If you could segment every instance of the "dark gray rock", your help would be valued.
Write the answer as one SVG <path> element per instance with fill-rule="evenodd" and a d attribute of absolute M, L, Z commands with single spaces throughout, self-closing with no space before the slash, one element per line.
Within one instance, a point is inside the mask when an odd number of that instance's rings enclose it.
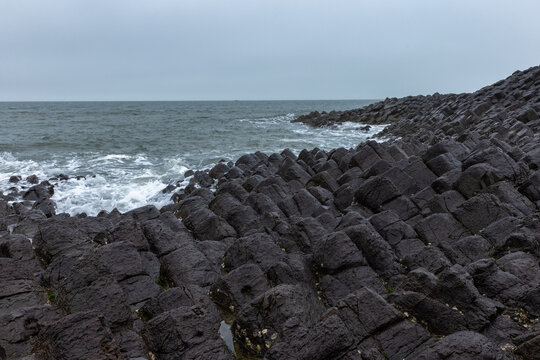
<path fill-rule="evenodd" d="M 36 201 L 32 207 L 33 209 L 40 210 L 45 216 L 49 218 L 55 215 L 56 213 L 56 203 L 53 201 L 49 199 L 41 199 L 43 200 Z"/>
<path fill-rule="evenodd" d="M 382 204 L 401 195 L 401 193 L 391 180 L 381 176 L 376 176 L 363 183 L 355 193 L 355 199 L 361 204 L 365 205 L 372 210 L 375 211 L 379 210 Z"/>
<path fill-rule="evenodd" d="M 36 248 L 36 254 L 46 263 L 50 263 L 52 258 L 74 248 L 90 248 L 94 245 L 91 244 L 92 238 L 86 231 L 80 220 L 76 218 L 68 218 L 60 219 L 52 218 L 39 225 L 39 233 L 34 240 L 34 244 Z"/>
<path fill-rule="evenodd" d="M 124 215 L 132 217 L 135 221 L 139 222 L 143 222 L 145 221 L 154 219 L 160 216 L 160 212 L 155 206 L 151 205 L 147 205 L 127 212 Z"/>
<path fill-rule="evenodd" d="M 313 248 L 313 254 L 315 265 L 321 272 L 331 274 L 343 271 L 349 268 L 368 265 L 361 252 L 344 232 L 337 232 L 327 236 L 315 244 Z"/>
<path fill-rule="evenodd" d="M 308 182 L 307 186 L 311 186 L 309 185 L 312 184 L 316 186 L 320 186 L 325 189 L 333 193 L 334 192 L 339 188 L 339 186 L 335 179 L 332 175 L 326 171 L 322 171 L 313 176 L 309 182 Z"/>
<path fill-rule="evenodd" d="M 110 267 L 100 255 L 99 252 L 88 252 L 85 256 L 81 257 L 73 266 L 67 277 L 60 280 L 58 292 L 55 303 L 68 313 L 95 311 L 102 315 L 104 323 L 113 330 L 129 325 L 131 322 L 131 312 L 127 295 L 117 281 Z"/>
<path fill-rule="evenodd" d="M 229 168 L 225 163 L 221 162 L 217 164 L 209 171 L 209 174 L 212 178 L 217 179 L 219 179 L 225 175 L 229 170 Z"/>
<path fill-rule="evenodd" d="M 111 239 L 116 242 L 123 241 L 129 242 L 135 246 L 137 250 L 148 250 L 149 246 L 148 242 L 144 234 L 142 226 L 137 222 L 131 218 L 125 218 L 116 224 L 111 231 Z"/>
<path fill-rule="evenodd" d="M 146 323 L 142 333 L 143 338 L 149 349 L 153 353 L 160 359 L 202 359 L 206 358 L 221 359 L 232 359 L 234 358 L 223 341 L 219 338 L 216 328 L 221 320 L 214 311 L 210 311 L 200 304 L 192 307 L 181 306 L 158 315 Z M 164 342 L 163 339 L 169 339 Z"/>
<path fill-rule="evenodd" d="M 517 115 L 517 120 L 522 122 L 525 123 L 539 119 L 539 116 L 535 109 L 529 106 L 527 106 L 520 110 L 520 111 Z"/>
<path fill-rule="evenodd" d="M 219 268 L 210 262 L 206 256 L 198 249 L 193 242 L 184 242 L 179 244 L 176 250 L 164 256 L 161 260 L 161 272 L 163 277 L 167 279 L 170 284 L 174 286 L 179 286 L 189 284 L 194 284 L 203 287 L 213 284 L 219 278 Z"/>
<path fill-rule="evenodd" d="M 353 242 L 361 251 L 370 266 L 380 275 L 386 279 L 394 275 L 402 272 L 401 267 L 391 247 L 369 223 L 366 221 L 361 224 L 349 227 L 343 230 Z"/>
<path fill-rule="evenodd" d="M 289 158 L 286 158 L 281 165 L 278 174 L 286 181 L 290 181 L 295 180 L 301 182 L 299 183 L 306 184 L 310 180 L 311 176 L 310 174 L 306 172 L 304 168 L 298 164 L 293 160 Z"/>
<path fill-rule="evenodd" d="M 20 308 L 39 305 L 44 303 L 46 296 L 45 289 L 39 286 L 35 279 L 31 268 L 27 267 L 24 263 L 7 257 L 0 257 L 0 263 L 2 271 L 0 273 L 0 283 L 3 285 L 0 289 L 0 313 L 15 310 Z"/>
<path fill-rule="evenodd" d="M 471 198 L 459 206 L 453 213 L 456 219 L 458 220 L 474 234 L 478 234 L 483 229 L 490 224 L 500 219 L 518 214 L 517 210 L 507 205 L 502 204 L 496 196 L 489 194 L 480 194 Z"/>
<path fill-rule="evenodd" d="M 263 295 L 269 289 L 268 280 L 258 265 L 253 264 L 247 264 L 237 268 L 223 276 L 211 286 L 210 295 L 215 303 L 227 311 L 234 311 L 246 306 L 257 297 Z"/>
<path fill-rule="evenodd" d="M 13 226 L 13 233 L 18 234 L 22 234 L 32 239 L 38 237 L 40 230 L 40 226 L 45 220 L 47 218 L 41 210 L 33 209 L 25 212 L 19 216 L 19 222 Z"/>
<path fill-rule="evenodd" d="M 435 195 L 432 201 L 428 205 L 431 212 L 436 213 L 451 213 L 455 211 L 464 203 L 466 199 L 458 192 L 454 190 L 450 190 L 440 194 Z"/>
<path fill-rule="evenodd" d="M 65 360 L 83 358 L 106 359 L 123 359 L 119 346 L 115 341 L 110 330 L 105 324 L 102 317 L 97 312 L 82 312 L 69 315 L 45 327 L 39 334 L 35 344 L 36 353 L 45 359 Z"/>
<path fill-rule="evenodd" d="M 18 183 L 22 178 L 21 176 L 13 175 L 9 177 L 9 183 Z"/>
<path fill-rule="evenodd" d="M 443 153 L 429 160 L 426 164 L 437 176 L 440 176 L 451 170 L 455 168 L 461 168 L 461 162 L 453 154 L 449 153 Z"/>
<path fill-rule="evenodd" d="M 255 230 L 260 228 L 260 225 L 257 212 L 250 207 L 243 204 L 229 193 L 220 193 L 209 204 L 210 209 L 216 214 L 227 221 L 236 231 L 240 236 L 250 231 Z"/>
<path fill-rule="evenodd" d="M 255 234 L 237 239 L 227 250 L 224 256 L 224 267 L 225 271 L 229 272 L 245 264 L 252 263 L 259 265 L 261 269 L 265 272 L 272 266 L 281 261 L 285 261 L 286 254 L 277 246 L 272 238 L 265 234 Z"/>
<path fill-rule="evenodd" d="M 207 208 L 204 208 L 191 213 L 188 217 L 184 219 L 184 223 L 189 230 L 191 230 L 196 238 L 202 240 L 221 240 L 227 237 L 236 236 L 236 231 L 222 218 L 217 215 Z"/>
<path fill-rule="evenodd" d="M 298 359 L 306 360 L 311 359 L 321 360 L 325 359 L 338 358 L 353 345 L 354 339 L 341 319 L 336 314 L 329 314 L 313 327 L 308 329 L 304 323 L 298 318 L 293 318 L 286 322 L 284 326 L 283 335 L 276 337 L 276 343 L 268 342 L 271 346 L 269 350 L 266 354 L 265 359 L 272 360 L 285 359 L 289 360 Z"/>
<path fill-rule="evenodd" d="M 421 293 L 410 291 L 391 293 L 388 300 L 410 318 L 414 317 L 418 321 L 426 325 L 431 333 L 437 335 L 448 335 L 458 331 L 467 330 L 467 323 L 464 317 L 459 311 L 448 306 Z"/>
<path fill-rule="evenodd" d="M 217 309 L 208 295 L 208 291 L 197 285 L 189 284 L 171 288 L 170 288 L 162 292 L 157 296 L 146 302 L 139 311 L 140 316 L 146 321 L 147 321 L 163 313 L 180 307 L 193 308 L 201 307 L 205 309 L 211 318 L 218 318 L 219 316 Z"/>
<path fill-rule="evenodd" d="M 10 359 L 22 357 L 31 354 L 35 343 L 36 337 L 41 329 L 45 327 L 49 324 L 60 319 L 64 314 L 58 308 L 48 305 L 41 305 L 37 306 L 21 308 L 16 311 L 0 313 L 0 347 L 2 347 L 5 353 L 3 358 L 9 358 Z"/>
<path fill-rule="evenodd" d="M 26 179 L 27 182 L 31 184 L 35 184 L 34 185 L 39 183 L 39 179 L 36 174 L 35 176 L 34 174 L 29 176 Z"/>
<path fill-rule="evenodd" d="M 458 168 L 454 168 L 436 179 L 432 182 L 431 186 L 436 193 L 441 193 L 457 188 L 459 181 L 462 175 L 462 171 Z M 474 180 L 472 185 L 466 184 L 463 188 L 472 193 L 473 193 L 477 190 L 469 190 L 470 186 L 474 186 Z"/>
<path fill-rule="evenodd" d="M 262 296 L 253 301 L 252 305 L 243 308 L 238 314 L 233 325 L 233 332 L 238 342 L 247 350 L 260 355 L 266 348 L 265 340 L 272 340 L 272 336 L 283 336 L 288 322 L 292 319 L 297 319 L 303 324 L 307 326 L 316 323 L 319 317 L 324 311 L 324 306 L 317 298 L 316 294 L 311 290 L 301 285 L 280 284 L 270 289 Z"/>
<path fill-rule="evenodd" d="M 478 333 L 470 331 L 460 331 L 446 337 L 433 344 L 427 345 L 414 354 L 414 359 L 431 360 L 445 359 L 458 360 L 467 360 L 484 359 L 488 360 L 513 359 L 514 357 L 511 352 L 507 352 L 499 348 L 484 336 Z"/>
<path fill-rule="evenodd" d="M 0 257 L 10 258 L 16 261 L 35 273 L 39 273 L 42 269 L 38 260 L 33 250 L 31 240 L 25 236 L 14 234 L 12 235 L 7 235 L 1 238 L 0 239 Z"/>
<path fill-rule="evenodd" d="M 470 235 L 470 233 L 466 228 L 453 218 L 451 214 L 443 213 L 440 213 L 431 215 L 418 223 L 415 228 L 416 232 L 426 245 L 432 244 L 437 246 L 442 245 L 456 241 L 461 238 Z"/>
<path fill-rule="evenodd" d="M 361 266 L 345 270 L 333 275 L 326 275 L 321 278 L 320 286 L 324 299 L 331 305 L 335 305 L 339 300 L 360 288 L 365 287 L 370 289 L 381 295 L 386 294 L 388 290 L 384 287 L 382 280 L 378 277 L 377 273 L 368 266 Z"/>

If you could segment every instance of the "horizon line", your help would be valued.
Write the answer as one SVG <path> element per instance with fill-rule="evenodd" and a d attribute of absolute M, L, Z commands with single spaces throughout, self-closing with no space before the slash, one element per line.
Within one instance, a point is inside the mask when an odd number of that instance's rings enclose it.
<path fill-rule="evenodd" d="M 285 101 L 381 101 L 385 98 L 367 98 L 363 99 L 359 98 L 356 99 L 352 98 L 346 98 L 340 99 L 334 98 L 336 99 L 207 99 L 185 100 L 0 100 L 0 103 L 19 103 L 42 102 L 46 103 L 59 102 L 240 102 Z"/>

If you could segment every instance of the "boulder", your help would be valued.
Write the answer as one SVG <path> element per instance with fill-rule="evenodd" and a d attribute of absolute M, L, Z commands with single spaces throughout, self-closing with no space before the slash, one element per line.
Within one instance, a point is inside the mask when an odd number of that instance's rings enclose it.
<path fill-rule="evenodd" d="M 129 216 L 132 217 L 135 221 L 139 222 L 143 222 L 154 219 L 160 216 L 160 212 L 155 206 L 151 205 L 147 205 L 127 212 L 126 211 L 125 216 Z"/>
<path fill-rule="evenodd" d="M 444 246 L 444 244 L 451 244 L 461 238 L 470 235 L 470 233 L 466 228 L 453 218 L 452 214 L 444 213 L 438 213 L 429 216 L 416 225 L 415 230 L 426 245 Z"/>
<path fill-rule="evenodd" d="M 317 298 L 313 291 L 301 285 L 280 284 L 266 291 L 265 294 L 253 301 L 251 306 L 246 306 L 238 313 L 233 325 L 233 332 L 238 342 L 247 350 L 255 354 L 260 354 L 266 350 L 265 341 L 272 340 L 272 337 L 283 336 L 287 325 L 286 324 L 290 319 L 295 318 L 307 326 L 316 323 L 319 317 L 324 311 L 324 306 Z"/>
<path fill-rule="evenodd" d="M 453 213 L 454 217 L 459 221 L 474 234 L 478 234 L 483 229 L 490 224 L 505 217 L 513 216 L 518 214 L 517 210 L 507 205 L 501 203 L 497 197 L 491 194 L 480 194 L 471 198 L 459 206 Z"/>
<path fill-rule="evenodd" d="M 92 248 L 92 238 L 78 218 L 64 218 L 62 219 L 52 218 L 39 224 L 39 233 L 35 238 L 33 243 L 36 248 L 36 253 L 46 264 L 50 263 L 53 258 L 74 248 Z"/>
<path fill-rule="evenodd" d="M 329 274 L 340 272 L 349 268 L 367 265 L 367 263 L 361 252 L 344 232 L 337 232 L 327 236 L 315 244 L 313 248 L 313 258 L 316 266 L 321 272 Z"/>
<path fill-rule="evenodd" d="M 27 182 L 31 184 L 35 184 L 34 185 L 39 183 L 39 180 L 38 176 L 33 174 L 33 175 L 28 176 L 26 179 Z"/>
<path fill-rule="evenodd" d="M 203 208 L 192 213 L 186 218 L 184 219 L 184 223 L 189 230 L 191 230 L 196 238 L 202 240 L 221 240 L 227 237 L 232 237 L 236 236 L 236 230 L 223 219 L 207 208 Z"/>
<path fill-rule="evenodd" d="M 178 246 L 176 250 L 164 256 L 161 260 L 161 275 L 173 286 L 179 286 L 189 284 L 194 284 L 203 287 L 209 286 L 215 282 L 219 276 L 219 268 L 211 263 L 208 259 L 202 252 L 198 250 L 194 243 L 190 242 L 184 242 Z"/>
<path fill-rule="evenodd" d="M 54 193 L 54 189 L 52 185 L 48 185 L 38 184 L 40 185 L 35 185 L 29 188 L 23 195 L 23 199 L 26 200 L 30 200 L 35 201 L 47 199 L 51 197 Z"/>
<path fill-rule="evenodd" d="M 461 168 L 462 164 L 453 154 L 449 153 L 443 153 L 429 160 L 426 164 L 438 177 L 453 169 L 457 168 Z"/>
<path fill-rule="evenodd" d="M 333 193 L 334 192 L 339 188 L 339 186 L 335 178 L 326 171 L 322 171 L 314 175 L 307 184 L 307 186 L 313 185 L 322 187 L 323 188 Z"/>
<path fill-rule="evenodd" d="M 362 184 L 356 192 L 355 195 L 355 199 L 361 204 L 365 205 L 372 210 L 375 211 L 379 210 L 382 204 L 401 195 L 401 193 L 391 180 L 381 176 L 377 176 L 371 178 Z"/>
<path fill-rule="evenodd" d="M 344 231 L 352 241 L 361 251 L 369 265 L 371 267 L 380 275 L 386 279 L 396 274 L 398 274 L 402 271 L 397 258 L 394 253 L 391 247 L 369 223 L 366 221 L 361 224 L 348 227 Z"/>
<path fill-rule="evenodd" d="M 209 176 L 213 178 L 214 179 L 218 179 L 218 180 L 222 177 L 229 171 L 229 168 L 225 163 L 221 162 L 217 164 L 209 171 Z"/>
<path fill-rule="evenodd" d="M 377 273 L 368 266 L 360 266 L 347 269 L 332 275 L 324 275 L 320 282 L 320 286 L 323 297 L 330 305 L 335 305 L 339 300 L 360 288 L 365 287 L 370 289 L 381 295 L 386 294 L 388 290 L 383 284 L 382 280 L 378 277 Z"/>

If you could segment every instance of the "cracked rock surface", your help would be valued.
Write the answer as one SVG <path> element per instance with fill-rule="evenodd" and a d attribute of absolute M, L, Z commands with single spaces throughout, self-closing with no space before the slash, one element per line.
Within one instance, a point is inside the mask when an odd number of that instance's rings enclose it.
<path fill-rule="evenodd" d="M 346 121 L 389 125 L 382 134 L 384 142 L 368 141 L 350 149 L 304 150 L 297 155 L 286 149 L 279 154 L 248 153 L 233 163 L 222 163 L 193 177 L 192 184 L 173 196 L 175 202 L 160 209 L 150 205 L 124 213 L 103 211 L 97 216 L 55 214 L 52 185 L 35 179 L 19 203 L 0 198 L 0 359 L 50 360 L 67 359 L 351 359 L 540 359 L 540 67 L 534 67 L 471 94 L 422 96 L 386 100 L 357 110 L 305 115 L 297 120 L 318 127 Z M 219 328 L 227 322 L 234 338 L 234 348 L 221 339 Z"/>

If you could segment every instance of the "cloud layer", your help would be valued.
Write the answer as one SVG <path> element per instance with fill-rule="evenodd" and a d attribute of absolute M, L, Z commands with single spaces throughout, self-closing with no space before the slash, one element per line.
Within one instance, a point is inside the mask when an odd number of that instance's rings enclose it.
<path fill-rule="evenodd" d="M 406 1 L 232 0 L 166 1 L 118 0 L 114 1 L 88 0 L 17 1 L 0 0 L 0 100 L 178 100 L 219 99 L 352 99 L 450 92 L 472 91 L 508 75 L 517 70 L 540 64 L 540 21 L 540 1 Z"/>

